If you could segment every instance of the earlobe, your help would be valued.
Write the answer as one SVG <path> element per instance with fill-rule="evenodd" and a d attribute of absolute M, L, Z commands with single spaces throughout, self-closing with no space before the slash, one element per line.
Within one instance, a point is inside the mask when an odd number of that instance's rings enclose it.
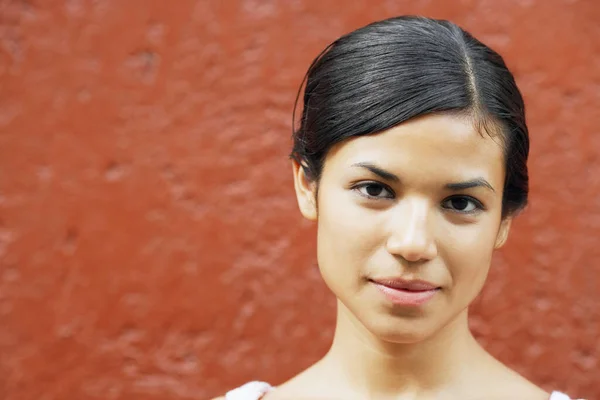
<path fill-rule="evenodd" d="M 308 178 L 303 167 L 296 161 L 292 160 L 293 173 L 294 179 L 294 185 L 298 203 L 302 215 L 309 220 L 313 221 L 317 219 L 316 190 L 316 184 Z"/>
<path fill-rule="evenodd" d="M 509 217 L 505 217 L 502 221 L 499 228 L 498 233 L 496 238 L 495 249 L 499 249 L 500 248 L 506 243 L 510 229 L 511 224 L 513 219 Z"/>

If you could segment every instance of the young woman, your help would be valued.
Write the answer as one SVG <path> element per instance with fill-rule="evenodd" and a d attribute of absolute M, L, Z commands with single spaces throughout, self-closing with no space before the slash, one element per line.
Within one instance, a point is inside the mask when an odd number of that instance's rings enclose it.
<path fill-rule="evenodd" d="M 295 131 L 292 158 L 294 182 L 301 214 L 318 225 L 318 263 L 323 279 L 338 301 L 335 335 L 329 352 L 311 367 L 276 388 L 262 382 L 252 382 L 226 394 L 225 400 L 327 399 L 487 399 L 568 400 L 561 392 L 547 393 L 492 357 L 474 338 L 468 327 L 468 308 L 484 285 L 494 250 L 504 245 L 514 216 L 526 205 L 528 193 L 527 162 L 529 143 L 522 96 L 501 56 L 451 22 L 417 17 L 398 17 L 371 24 L 335 40 L 313 63 L 307 72 L 303 111 L 299 129 Z"/>

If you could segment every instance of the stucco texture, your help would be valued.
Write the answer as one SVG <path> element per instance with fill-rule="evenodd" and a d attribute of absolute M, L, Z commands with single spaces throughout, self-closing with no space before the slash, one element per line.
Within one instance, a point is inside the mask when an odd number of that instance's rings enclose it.
<path fill-rule="evenodd" d="M 374 20 L 411 13 L 451 19 L 503 54 L 525 95 L 531 136 L 531 205 L 516 222 L 506 248 L 496 256 L 488 284 L 473 309 L 472 329 L 494 355 L 547 389 L 558 389 L 589 398 L 600 398 L 600 244 L 600 131 L 600 3 L 594 0 L 367 1 L 295 0 L 160 1 L 74 0 L 62 1 L 0 0 L 0 400 L 153 399 L 205 399 L 254 378 L 280 383 L 321 356 L 331 340 L 335 304 L 316 270 L 314 226 L 302 220 L 295 203 L 289 159 L 292 107 L 297 88 L 310 62 L 323 47 L 338 36 Z"/>

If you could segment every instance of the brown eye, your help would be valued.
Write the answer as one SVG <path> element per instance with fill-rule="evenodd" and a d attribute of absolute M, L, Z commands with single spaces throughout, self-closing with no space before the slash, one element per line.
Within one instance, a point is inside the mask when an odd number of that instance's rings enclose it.
<path fill-rule="evenodd" d="M 372 182 L 356 185 L 355 189 L 362 195 L 369 198 L 383 199 L 388 198 L 393 198 L 393 193 L 383 185 L 378 183 Z"/>
<path fill-rule="evenodd" d="M 454 198 L 456 199 L 451 199 L 450 201 L 454 209 L 462 211 L 466 209 L 469 205 L 470 201 L 464 198 Z"/>
<path fill-rule="evenodd" d="M 368 195 L 375 197 L 376 197 L 382 193 L 383 192 L 383 188 L 381 186 L 373 185 L 369 185 L 365 187 L 365 189 Z"/>
<path fill-rule="evenodd" d="M 479 201 L 470 197 L 466 196 L 456 196 L 444 201 L 442 206 L 447 209 L 449 209 L 452 211 L 463 213 L 471 213 L 476 212 L 483 209 L 483 207 Z"/>

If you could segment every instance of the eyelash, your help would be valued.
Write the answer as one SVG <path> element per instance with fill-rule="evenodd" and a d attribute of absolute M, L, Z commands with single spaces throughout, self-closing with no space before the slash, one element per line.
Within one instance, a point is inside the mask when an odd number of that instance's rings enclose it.
<path fill-rule="evenodd" d="M 386 185 L 373 181 L 367 182 L 362 182 L 353 186 L 351 189 L 355 191 L 360 195 L 366 198 L 373 200 L 387 200 L 392 199 L 395 194 L 393 190 Z M 465 211 L 457 210 L 447 207 L 443 207 L 444 209 L 461 214 L 474 214 L 479 212 L 485 210 L 485 208 L 481 202 L 475 198 L 470 196 L 464 195 L 455 195 L 445 199 L 443 203 L 453 200 L 458 199 L 465 199 L 473 203 L 476 209 L 469 211 Z M 371 186 L 377 186 L 390 193 L 390 197 L 384 197 L 372 196 L 364 193 L 359 189 L 365 188 Z"/>

